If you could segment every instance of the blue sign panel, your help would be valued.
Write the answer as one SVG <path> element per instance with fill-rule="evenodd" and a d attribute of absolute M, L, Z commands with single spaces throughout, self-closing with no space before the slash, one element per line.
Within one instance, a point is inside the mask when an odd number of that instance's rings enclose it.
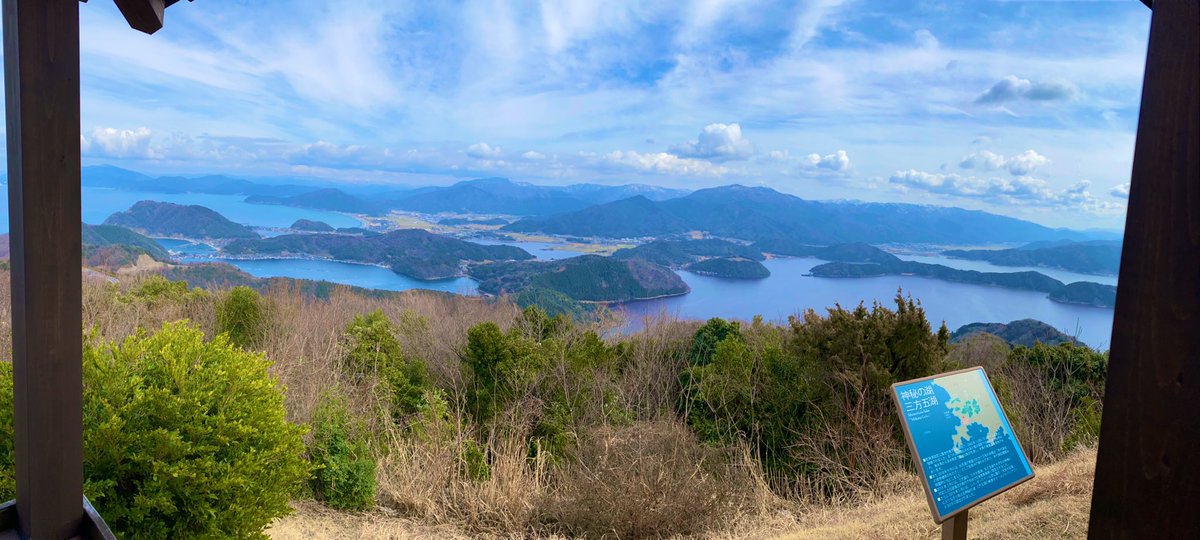
<path fill-rule="evenodd" d="M 1033 477 L 1033 471 L 1010 425 L 982 368 L 973 368 L 895 384 L 891 387 L 914 459 L 922 478 L 935 521 L 940 523 L 957 513 Z"/>

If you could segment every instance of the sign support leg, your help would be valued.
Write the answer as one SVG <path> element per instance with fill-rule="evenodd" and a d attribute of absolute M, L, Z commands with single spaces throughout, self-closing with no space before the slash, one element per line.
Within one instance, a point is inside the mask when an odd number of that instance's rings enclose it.
<path fill-rule="evenodd" d="M 968 510 L 963 511 L 951 517 L 942 524 L 942 532 L 941 536 L 942 540 L 967 540 Z"/>

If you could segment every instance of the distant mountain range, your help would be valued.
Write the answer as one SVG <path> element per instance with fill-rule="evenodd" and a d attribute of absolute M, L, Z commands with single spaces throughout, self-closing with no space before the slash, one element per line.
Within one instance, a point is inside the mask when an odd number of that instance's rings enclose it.
<path fill-rule="evenodd" d="M 546 290 L 557 292 L 575 301 L 607 303 L 685 294 L 690 290 L 679 276 L 666 267 L 638 259 L 620 260 L 598 255 L 584 255 L 553 261 L 526 261 L 471 265 L 469 271 L 470 276 L 479 282 L 479 290 L 489 294 L 528 294 L 533 291 Z"/>
<path fill-rule="evenodd" d="M 1026 266 L 1056 268 L 1081 273 L 1101 275 L 1116 275 L 1119 270 L 1122 245 L 1120 241 L 1087 241 L 1083 242 L 1056 241 L 1052 242 L 1037 242 L 1015 249 L 989 250 L 944 250 L 943 255 L 955 258 L 986 261 L 999 266 Z"/>
<path fill-rule="evenodd" d="M 984 212 L 948 207 L 905 204 L 811 201 L 766 188 L 734 185 L 700 190 L 684 197 L 655 201 L 640 196 L 590 207 L 579 211 L 543 217 L 527 218 L 505 226 L 502 230 L 590 237 L 622 238 L 661 237 L 693 231 L 702 231 L 715 236 L 760 242 L 785 240 L 816 245 L 827 245 L 851 242 L 976 244 L 990 242 L 1025 242 L 1055 238 L 1086 239 L 1090 234 L 1045 227 L 1034 223 Z"/>
<path fill-rule="evenodd" d="M 146 200 L 137 202 L 126 211 L 114 213 L 105 220 L 105 225 L 119 225 L 150 236 L 179 237 L 194 239 L 223 239 L 256 238 L 260 236 L 248 227 L 231 221 L 220 214 L 206 207 L 197 205 L 184 205 Z"/>
<path fill-rule="evenodd" d="M 592 206 L 635 196 L 641 196 L 653 200 L 662 200 L 687 195 L 685 191 L 636 184 L 617 186 L 586 184 L 563 186 L 544 186 L 515 182 L 502 178 L 485 178 L 460 182 L 448 187 L 431 188 L 415 193 L 402 195 L 385 203 L 389 208 L 426 213 L 451 212 L 455 213 L 498 214 L 525 216 L 538 216 L 577 211 Z"/>
<path fill-rule="evenodd" d="M 380 204 L 372 203 L 338 189 L 332 188 L 326 188 L 288 196 L 252 195 L 246 198 L 245 202 L 253 204 L 279 205 L 369 215 L 378 215 L 386 212 L 386 207 Z"/>

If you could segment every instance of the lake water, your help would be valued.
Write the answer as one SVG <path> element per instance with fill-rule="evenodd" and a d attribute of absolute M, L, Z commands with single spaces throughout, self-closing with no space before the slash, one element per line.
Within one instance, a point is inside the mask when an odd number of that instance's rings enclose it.
<path fill-rule="evenodd" d="M 335 227 L 355 227 L 360 225 L 359 221 L 351 216 L 334 212 L 296 208 L 276 205 L 260 205 L 245 203 L 244 196 L 237 195 L 183 194 L 167 194 L 84 187 L 82 191 L 82 221 L 91 224 L 100 224 L 113 213 L 125 210 L 138 201 L 145 200 L 200 205 L 210 208 L 235 222 L 258 228 L 286 228 L 299 219 L 306 219 L 323 221 Z M 8 232 L 8 218 L 7 197 L 0 197 L 0 232 Z"/>
<path fill-rule="evenodd" d="M 761 314 L 766 320 L 781 322 L 809 307 L 819 312 L 838 303 L 849 309 L 864 301 L 867 305 L 876 300 L 894 309 L 893 299 L 898 288 L 920 300 L 934 328 L 944 320 L 951 331 L 971 322 L 1006 322 L 1026 318 L 1038 319 L 1080 339 L 1093 347 L 1108 348 L 1113 318 L 1113 309 L 1071 305 L 1050 301 L 1044 293 L 948 282 L 913 276 L 887 276 L 871 278 L 817 278 L 804 275 L 813 267 L 826 261 L 806 258 L 770 259 L 764 263 L 773 274 L 768 278 L 755 281 L 725 279 L 678 272 L 693 291 L 683 296 L 627 303 L 616 307 L 629 317 L 632 329 L 640 327 L 642 318 L 663 313 L 683 318 L 702 319 L 718 317 L 746 320 Z"/>
<path fill-rule="evenodd" d="M 968 260 L 951 258 L 938 255 L 919 255 L 897 254 L 901 259 L 933 264 L 939 264 L 963 270 L 974 270 L 982 272 L 1009 272 L 1036 271 L 1065 283 L 1070 283 L 1080 281 L 1087 281 L 1110 285 L 1117 285 L 1117 276 L 1109 276 L 1086 274 L 1051 268 L 1015 266 L 1000 266 L 984 261 Z"/>
<path fill-rule="evenodd" d="M 718 317 L 748 320 L 759 314 L 769 321 L 784 322 L 788 316 L 810 308 L 821 311 L 838 303 L 848 308 L 877 300 L 890 307 L 898 288 L 920 300 L 934 327 L 944 320 L 952 331 L 965 324 L 976 322 L 1006 322 L 1026 318 L 1038 319 L 1079 338 L 1093 347 L 1108 348 L 1114 310 L 1064 304 L 1050 301 L 1044 293 L 948 282 L 915 276 L 887 276 L 871 278 L 837 279 L 805 276 L 811 268 L 826 261 L 808 258 L 780 258 L 763 262 L 773 274 L 768 278 L 755 281 L 721 279 L 684 272 L 678 273 L 692 289 L 689 294 L 677 297 L 628 303 L 614 307 L 629 316 L 631 332 L 639 328 L 644 317 L 665 313 L 684 318 L 703 319 Z M 196 260 L 227 262 L 257 277 L 287 277 L 328 281 L 362 287 L 397 291 L 420 288 L 467 294 L 476 294 L 476 283 L 468 278 L 428 282 L 401 276 L 381 267 L 322 260 L 233 260 L 201 258 Z M 554 245 L 534 242 L 509 242 L 543 259 L 558 259 L 578 254 L 548 248 Z M 979 262 L 935 257 L 904 257 L 963 269 L 996 270 L 982 267 Z M 162 244 L 175 252 L 203 254 L 211 253 L 211 247 L 161 239 Z M 1055 278 L 1065 281 L 1062 273 Z"/>
<path fill-rule="evenodd" d="M 230 264 L 256 277 L 286 277 L 338 283 L 373 289 L 400 291 L 415 289 L 427 289 L 468 295 L 477 294 L 476 282 L 469 278 L 458 278 L 429 281 L 419 280 L 399 275 L 386 268 L 370 265 L 321 260 L 278 260 L 274 259 L 246 260 L 205 258 L 191 260 L 207 262 L 222 262 Z"/>

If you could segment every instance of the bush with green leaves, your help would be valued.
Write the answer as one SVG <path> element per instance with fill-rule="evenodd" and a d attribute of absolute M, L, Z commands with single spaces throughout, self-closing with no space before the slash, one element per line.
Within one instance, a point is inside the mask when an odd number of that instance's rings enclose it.
<path fill-rule="evenodd" d="M 258 292 L 248 286 L 238 286 L 231 289 L 217 308 L 217 317 L 218 331 L 226 334 L 232 343 L 244 348 L 248 348 L 258 344 L 265 332 L 266 318 L 263 301 Z"/>
<path fill-rule="evenodd" d="M 397 329 L 380 309 L 365 315 L 356 315 L 345 331 L 346 352 L 345 364 L 350 373 L 358 378 L 375 377 L 382 383 L 380 387 L 387 393 L 385 401 L 389 403 L 393 418 L 400 419 L 418 412 L 427 406 L 424 397 L 430 386 L 426 365 L 418 359 L 405 357 L 401 344 L 397 337 Z"/>
<path fill-rule="evenodd" d="M 332 392 L 326 392 L 315 410 L 312 421 L 312 442 L 309 448 L 310 460 L 316 468 L 312 476 L 311 487 L 315 498 L 334 508 L 350 510 L 366 510 L 374 507 L 376 494 L 376 462 L 365 435 L 365 428 L 352 418 L 343 399 Z"/>
<path fill-rule="evenodd" d="M 525 310 L 516 325 L 507 334 L 490 321 L 469 329 L 464 361 L 468 382 L 466 397 L 466 410 L 480 426 L 486 426 L 517 403 L 536 406 L 522 411 L 533 415 L 534 423 L 529 442 L 531 456 L 548 456 L 553 459 L 563 456 L 576 440 L 579 426 L 586 421 L 599 421 L 606 413 L 604 404 L 620 350 L 603 342 L 595 332 L 577 330 L 569 319 L 563 316 L 550 317 L 542 310 L 531 306 Z"/>
<path fill-rule="evenodd" d="M 902 447 L 887 392 L 892 383 L 935 373 L 945 368 L 948 332 L 933 332 L 919 305 L 898 295 L 895 311 L 877 304 L 869 309 L 861 305 L 851 311 L 835 306 L 824 317 L 810 310 L 785 329 L 756 320 L 749 328 L 719 319 L 708 320 L 694 335 L 687 368 L 682 375 L 685 419 L 702 441 L 725 444 L 744 439 L 773 477 L 788 478 L 810 472 L 815 476 L 829 471 L 810 471 L 813 462 L 833 470 L 854 468 L 878 449 L 869 442 L 847 443 L 871 431 L 877 442 L 893 449 Z M 855 479 L 835 489 L 854 489 L 850 484 L 871 482 L 886 472 L 882 466 L 869 477 Z"/>
<path fill-rule="evenodd" d="M 1011 419 L 1024 444 L 1034 455 L 1034 459 L 1045 461 L 1059 456 L 1080 444 L 1094 441 L 1099 434 L 1101 409 L 1108 362 L 1107 355 L 1083 346 L 1067 343 L 1048 345 L 1039 342 L 1031 347 L 1018 346 L 1011 350 L 1005 363 L 993 377 L 998 388 L 1006 388 L 1000 398 L 1011 402 L 1008 408 Z M 1040 396 L 1035 401 L 1031 396 Z"/>
<path fill-rule="evenodd" d="M 126 538 L 266 538 L 261 531 L 274 519 L 289 513 L 288 496 L 309 476 L 310 468 L 304 457 L 303 428 L 286 421 L 281 388 L 268 372 L 271 363 L 262 355 L 245 352 L 220 336 L 208 342 L 200 331 L 184 323 L 170 323 L 152 336 L 142 332 L 116 344 L 88 336 L 83 343 L 85 492 L 114 531 Z M 13 459 L 11 365 L 2 362 L 0 374 L 0 497 L 10 497 Z"/>
<path fill-rule="evenodd" d="M 13 375 L 12 364 L 5 361 L 0 361 L 0 500 L 7 501 L 15 498 L 15 463 Z"/>
<path fill-rule="evenodd" d="M 208 292 L 201 288 L 189 288 L 188 283 L 184 281 L 172 281 L 160 275 L 153 275 L 148 277 L 137 286 L 118 298 L 127 303 L 141 303 L 149 305 L 172 304 L 184 305 L 192 301 L 207 296 Z"/>

